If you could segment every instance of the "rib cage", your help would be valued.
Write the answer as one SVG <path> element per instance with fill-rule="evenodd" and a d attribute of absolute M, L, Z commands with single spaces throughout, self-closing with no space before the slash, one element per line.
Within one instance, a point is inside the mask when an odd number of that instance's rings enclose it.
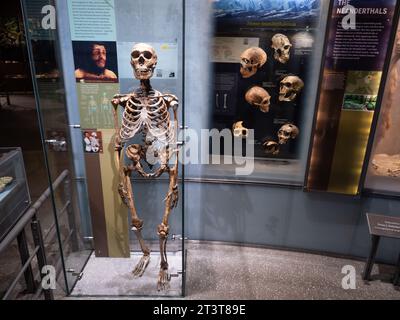
<path fill-rule="evenodd" d="M 144 95 L 140 92 L 131 95 L 128 101 L 126 102 L 122 117 L 120 132 L 120 137 L 123 142 L 135 136 L 139 132 L 145 131 L 149 133 L 162 144 L 167 145 L 171 143 L 175 138 L 175 133 L 166 101 L 165 97 L 170 95 L 162 95 L 160 92 L 152 90 L 149 95 Z"/>

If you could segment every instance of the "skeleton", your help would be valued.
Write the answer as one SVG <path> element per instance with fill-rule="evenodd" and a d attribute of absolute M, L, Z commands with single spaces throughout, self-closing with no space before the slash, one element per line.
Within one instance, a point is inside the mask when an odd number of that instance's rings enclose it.
<path fill-rule="evenodd" d="M 304 82 L 297 76 L 287 76 L 280 82 L 279 101 L 293 102 L 297 97 L 299 93 L 300 93 L 304 86 Z"/>
<path fill-rule="evenodd" d="M 248 78 L 252 76 L 266 63 L 267 59 L 267 55 L 264 50 L 258 47 L 252 47 L 247 49 L 240 55 L 241 65 L 240 72 L 243 78 Z"/>
<path fill-rule="evenodd" d="M 290 139 L 294 139 L 298 136 L 299 132 L 299 131 L 298 127 L 292 124 L 286 124 L 282 126 L 278 132 L 279 145 L 280 144 L 286 144 L 289 140 Z"/>
<path fill-rule="evenodd" d="M 157 286 L 158 291 L 168 289 L 170 277 L 168 273 L 168 265 L 166 253 L 166 245 L 169 232 L 169 226 L 168 221 L 171 210 L 177 205 L 178 197 L 177 177 L 178 173 L 178 150 L 171 148 L 177 135 L 178 121 L 177 111 L 178 107 L 178 98 L 171 94 L 162 94 L 151 87 L 150 81 L 157 63 L 157 56 L 155 51 L 149 44 L 139 43 L 134 46 L 131 52 L 131 64 L 136 79 L 140 80 L 140 86 L 131 93 L 123 95 L 117 94 L 112 100 L 115 131 L 115 163 L 119 172 L 120 181 L 118 191 L 123 201 L 130 210 L 132 228 L 139 242 L 143 255 L 133 271 L 134 275 L 138 277 L 142 276 L 150 260 L 150 251 L 144 241 L 141 232 L 144 222 L 139 218 L 135 207 L 130 177 L 132 172 L 136 172 L 144 178 L 156 178 L 165 173 L 169 173 L 169 187 L 165 202 L 165 209 L 162 222 L 157 228 L 159 239 L 161 260 Z M 127 145 L 128 140 L 142 132 L 143 144 L 135 144 Z M 152 172 L 147 173 L 141 163 L 145 162 L 152 170 L 154 158 L 159 161 L 159 167 Z M 117 110 L 119 105 L 124 109 L 122 117 L 121 126 L 119 126 Z M 124 160 L 124 154 L 130 160 L 127 164 Z M 173 124 L 171 120 L 170 110 L 172 110 Z M 169 162 L 174 162 L 170 166 Z"/>
<path fill-rule="evenodd" d="M 239 121 L 235 123 L 234 122 L 232 129 L 233 131 L 233 135 L 238 138 L 243 137 L 247 137 L 248 135 L 248 129 L 243 126 L 243 121 Z"/>
<path fill-rule="evenodd" d="M 396 178 L 400 178 L 400 155 L 398 154 L 393 155 L 383 154 L 376 154 L 373 159 L 372 162 L 372 166 L 374 170 L 376 175 L 393 177 Z"/>
<path fill-rule="evenodd" d="M 265 141 L 263 144 L 264 149 L 265 153 L 269 154 L 276 155 L 279 153 L 279 144 L 274 141 Z"/>
<path fill-rule="evenodd" d="M 288 37 L 282 34 L 275 34 L 272 38 L 272 43 L 271 48 L 275 49 L 274 50 L 274 59 L 278 61 L 283 64 L 285 64 L 289 61 L 290 57 L 290 52 L 292 45 L 290 42 Z"/>
<path fill-rule="evenodd" d="M 250 104 L 256 107 L 261 111 L 265 113 L 269 112 L 270 107 L 270 103 L 271 97 L 267 91 L 261 87 L 255 86 L 250 89 L 247 92 L 245 96 L 246 101 Z"/>

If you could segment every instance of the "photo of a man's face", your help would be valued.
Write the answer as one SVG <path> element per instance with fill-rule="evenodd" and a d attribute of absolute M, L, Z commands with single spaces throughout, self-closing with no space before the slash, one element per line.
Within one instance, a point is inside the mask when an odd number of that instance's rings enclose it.
<path fill-rule="evenodd" d="M 75 77 L 78 82 L 118 82 L 117 69 L 116 44 L 112 42 L 98 42 L 78 41 L 74 41 L 73 46 L 75 65 Z"/>
<path fill-rule="evenodd" d="M 92 59 L 98 68 L 105 68 L 106 64 L 106 49 L 103 45 L 93 44 L 92 49 Z"/>

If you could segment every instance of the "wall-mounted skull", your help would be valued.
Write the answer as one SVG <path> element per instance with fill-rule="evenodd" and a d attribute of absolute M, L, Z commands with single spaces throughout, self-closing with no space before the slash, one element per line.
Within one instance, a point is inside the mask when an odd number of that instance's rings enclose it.
<path fill-rule="evenodd" d="M 256 107 L 261 111 L 265 113 L 269 112 L 270 104 L 271 97 L 267 91 L 261 87 L 257 86 L 255 86 L 250 89 L 247 92 L 245 96 L 246 101 L 250 104 Z"/>
<path fill-rule="evenodd" d="M 264 150 L 266 154 L 268 154 L 277 155 L 279 152 L 279 144 L 277 142 L 273 141 L 265 141 L 263 144 Z"/>
<path fill-rule="evenodd" d="M 245 137 L 245 139 L 248 135 L 248 129 L 243 126 L 243 121 L 239 121 L 235 123 L 234 123 L 232 128 L 233 134 L 236 138 Z"/>
<path fill-rule="evenodd" d="M 297 76 L 287 76 L 280 82 L 279 101 L 285 101 L 289 102 L 294 101 L 299 93 L 300 93 L 304 86 L 304 82 Z"/>
<path fill-rule="evenodd" d="M 294 139 L 298 136 L 299 132 L 299 131 L 298 127 L 292 124 L 286 124 L 282 126 L 278 132 L 279 145 L 280 144 L 285 144 L 287 143 L 289 139 Z"/>
<path fill-rule="evenodd" d="M 131 52 L 131 66 L 133 67 L 134 73 L 135 78 L 139 80 L 146 80 L 150 79 L 153 75 L 153 73 L 157 63 L 157 55 L 153 47 L 147 44 L 143 43 L 135 44 Z"/>
<path fill-rule="evenodd" d="M 252 47 L 247 49 L 240 55 L 241 65 L 240 72 L 243 78 L 248 78 L 256 74 L 257 70 L 263 66 L 266 63 L 267 59 L 267 55 L 264 50 L 258 47 Z"/>
<path fill-rule="evenodd" d="M 275 60 L 279 61 L 280 63 L 285 64 L 289 61 L 290 57 L 290 52 L 292 45 L 290 42 L 288 37 L 282 34 L 275 34 L 272 38 L 272 43 L 271 48 L 275 49 L 274 50 L 274 56 Z"/>

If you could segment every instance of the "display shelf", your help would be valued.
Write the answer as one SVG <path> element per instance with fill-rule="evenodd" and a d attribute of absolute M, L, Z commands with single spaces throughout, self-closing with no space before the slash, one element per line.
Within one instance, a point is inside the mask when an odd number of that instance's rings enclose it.
<path fill-rule="evenodd" d="M 5 187 L 4 191 L 0 193 L 0 205 L 3 201 L 7 201 L 7 197 L 13 193 L 17 187 L 18 186 L 17 182 L 12 182 L 12 183 Z"/>
<path fill-rule="evenodd" d="M 0 148 L 0 177 L 8 176 L 13 178 L 13 181 L 8 185 L 5 188 L 0 194 L 0 239 L 2 239 L 17 221 L 30 205 L 30 197 L 26 177 L 22 153 L 20 148 Z"/>

